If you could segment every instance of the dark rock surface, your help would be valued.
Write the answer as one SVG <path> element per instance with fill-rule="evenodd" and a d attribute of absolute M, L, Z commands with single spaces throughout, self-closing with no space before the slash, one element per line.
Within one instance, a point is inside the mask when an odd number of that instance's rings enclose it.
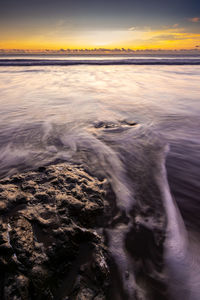
<path fill-rule="evenodd" d="M 106 299 L 106 295 L 110 281 L 110 274 L 108 264 L 108 252 L 103 237 L 97 233 L 96 227 L 101 221 L 101 216 L 108 205 L 104 198 L 106 181 L 100 181 L 86 173 L 82 167 L 63 164 L 58 164 L 54 166 L 42 167 L 36 171 L 32 171 L 0 180 L 0 299 L 11 300 L 41 299 L 100 300 Z"/>
<path fill-rule="evenodd" d="M 116 198 L 110 183 L 102 176 L 94 177 L 82 166 L 60 163 L 52 166 L 41 167 L 37 170 L 19 174 L 0 180 L 0 300 L 41 300 L 45 299 L 60 300 L 162 300 L 168 299 L 167 284 L 167 278 L 164 273 L 163 246 L 165 238 L 166 219 L 159 190 L 152 179 L 150 183 L 152 193 L 148 192 L 149 179 L 145 180 L 139 169 L 133 168 L 130 163 L 128 169 L 130 178 L 140 186 L 140 190 L 135 189 L 135 196 L 136 201 L 128 215 L 118 208 Z M 121 228 L 126 228 L 121 243 L 115 243 L 121 235 Z M 121 268 L 120 259 L 127 262 L 126 268 Z M 129 293 L 128 287 L 134 283 L 134 292 Z M 116 260 L 116 255 L 119 251 L 121 257 Z"/>

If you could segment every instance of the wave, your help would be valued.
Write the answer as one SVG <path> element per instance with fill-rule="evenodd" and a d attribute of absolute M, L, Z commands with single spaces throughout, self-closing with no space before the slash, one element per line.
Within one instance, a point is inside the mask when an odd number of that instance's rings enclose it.
<path fill-rule="evenodd" d="M 169 187 L 166 165 L 166 158 L 172 150 L 168 146 L 161 135 L 153 132 L 151 128 L 138 124 L 111 123 L 101 121 L 86 129 L 80 129 L 48 123 L 42 126 L 25 127 L 13 132 L 6 131 L 7 142 L 5 139 L 5 146 L 0 155 L 1 167 L 0 171 L 10 175 L 26 169 L 35 169 L 42 165 L 54 164 L 59 161 L 82 165 L 88 173 L 98 178 L 107 178 L 110 184 L 111 190 L 107 197 L 110 207 L 108 219 L 100 229 L 104 230 L 109 250 L 116 270 L 113 276 L 113 289 L 119 297 L 111 296 L 112 299 L 167 299 L 198 300 L 200 295 L 199 289 L 200 265 L 198 256 L 199 250 L 199 241 L 191 240 L 192 233 L 184 226 L 189 217 L 182 218 L 182 210 L 184 204 L 180 203 L 179 208 Z M 178 159 L 173 159 L 172 165 L 178 167 Z M 184 169 L 180 177 L 186 178 L 188 174 Z M 192 219 L 194 215 L 194 208 L 191 212 Z M 13 134 L 12 140 L 9 144 L 9 139 Z M 118 279 L 121 284 L 117 286 Z M 190 208 L 192 199 L 189 201 Z"/>
<path fill-rule="evenodd" d="M 88 59 L 90 60 L 84 59 L 79 59 L 74 60 L 68 59 L 63 60 L 45 59 L 0 59 L 0 66 L 57 66 L 80 65 L 200 65 L 200 58 L 151 58 L 139 59 L 135 58 L 133 59 Z"/>

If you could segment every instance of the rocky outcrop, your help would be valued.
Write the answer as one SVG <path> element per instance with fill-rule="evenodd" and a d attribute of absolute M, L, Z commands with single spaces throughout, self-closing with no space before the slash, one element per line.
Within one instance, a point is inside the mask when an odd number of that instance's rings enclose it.
<path fill-rule="evenodd" d="M 102 174 L 97 174 L 98 178 L 90 174 L 90 170 L 83 167 L 64 163 L 43 167 L 37 170 L 19 174 L 0 180 L 0 299 L 5 300 L 106 300 L 165 300 L 169 299 L 167 286 L 168 278 L 165 273 L 164 256 L 165 229 L 167 222 L 161 196 L 160 191 L 151 173 L 151 168 L 147 166 L 146 179 L 134 160 L 134 168 L 129 159 L 129 164 L 124 163 L 127 167 L 129 178 L 134 184 L 134 200 L 131 208 L 128 212 L 121 210 L 117 205 L 117 193 L 113 192 L 112 186 Z M 128 154 L 123 156 L 128 158 Z"/>
<path fill-rule="evenodd" d="M 106 181 L 92 177 L 80 166 L 73 166 L 65 164 L 58 164 L 54 166 L 42 167 L 37 170 L 14 176 L 0 181 L 0 212 L 1 216 L 0 223 L 0 299 L 11 300 L 26 299 L 60 299 L 101 300 L 106 299 L 106 295 L 110 281 L 110 274 L 108 266 L 108 253 L 102 236 L 97 232 L 97 228 L 101 221 L 101 217 L 107 206 L 104 195 L 105 191 Z"/>

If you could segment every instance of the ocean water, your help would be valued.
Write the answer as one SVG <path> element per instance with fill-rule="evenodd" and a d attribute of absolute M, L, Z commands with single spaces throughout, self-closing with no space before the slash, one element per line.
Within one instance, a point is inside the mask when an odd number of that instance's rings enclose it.
<path fill-rule="evenodd" d="M 75 57 L 65 60 L 59 58 L 29 57 L 20 58 L 16 57 L 2 57 L 0 61 L 0 178 L 58 161 L 65 161 L 84 164 L 92 172 L 98 176 L 106 176 L 110 182 L 115 193 L 118 210 L 129 218 L 129 222 L 123 222 L 107 230 L 110 250 L 117 265 L 121 277 L 121 283 L 126 295 L 126 299 L 134 299 L 133 295 L 137 284 L 130 257 L 132 251 L 127 255 L 125 243 L 133 225 L 132 214 L 134 207 L 145 205 L 145 201 L 152 204 L 153 213 L 160 219 L 164 215 L 166 219 L 165 260 L 165 274 L 169 289 L 170 299 L 200 300 L 200 259 L 199 255 L 200 199 L 200 76 L 200 57 L 150 57 L 128 58 L 86 57 Z M 146 227 L 154 228 L 155 217 Z M 124 279 L 124 274 L 129 271 L 129 278 Z M 156 212 L 160 205 L 162 212 Z"/>

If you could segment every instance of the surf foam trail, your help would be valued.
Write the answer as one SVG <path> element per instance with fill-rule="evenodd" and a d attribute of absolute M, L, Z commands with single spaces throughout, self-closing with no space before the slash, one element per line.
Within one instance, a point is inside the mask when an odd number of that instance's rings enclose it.
<path fill-rule="evenodd" d="M 189 241 L 187 230 L 178 208 L 169 189 L 165 164 L 167 149 L 162 137 L 154 133 L 146 127 L 135 124 L 133 126 L 105 123 L 101 123 L 89 128 L 78 130 L 52 126 L 46 126 L 42 128 L 38 128 L 31 138 L 32 149 L 28 140 L 29 149 L 20 154 L 19 161 L 13 161 L 19 151 L 14 153 L 12 147 L 9 154 L 7 150 L 7 161 L 4 160 L 4 168 L 10 170 L 12 165 L 16 165 L 14 172 L 20 167 L 27 168 L 39 167 L 38 163 L 49 164 L 59 160 L 83 165 L 86 170 L 98 177 L 106 177 L 110 184 L 112 190 L 107 200 L 111 205 L 100 230 L 103 230 L 111 256 L 112 287 L 109 295 L 110 299 L 123 300 L 135 300 L 139 299 L 150 300 L 165 300 L 169 299 L 186 300 L 198 300 L 200 295 L 199 277 L 200 271 L 197 255 Z M 33 141 L 40 134 L 40 144 Z"/>
<path fill-rule="evenodd" d="M 132 128 L 113 128 L 103 129 L 100 134 L 95 137 L 90 148 L 99 161 L 103 162 L 103 170 L 109 179 L 116 198 L 116 206 L 109 223 L 105 227 L 108 245 L 118 273 L 118 277 L 113 274 L 113 299 L 181 299 L 199 300 L 200 286 L 197 282 L 200 274 L 200 267 L 198 259 L 189 241 L 187 232 L 182 217 L 170 191 L 165 164 L 166 156 L 169 150 L 167 145 L 162 142 L 162 137 L 154 134 L 145 127 L 136 126 Z M 80 152 L 84 152 L 83 140 L 79 139 Z"/>

